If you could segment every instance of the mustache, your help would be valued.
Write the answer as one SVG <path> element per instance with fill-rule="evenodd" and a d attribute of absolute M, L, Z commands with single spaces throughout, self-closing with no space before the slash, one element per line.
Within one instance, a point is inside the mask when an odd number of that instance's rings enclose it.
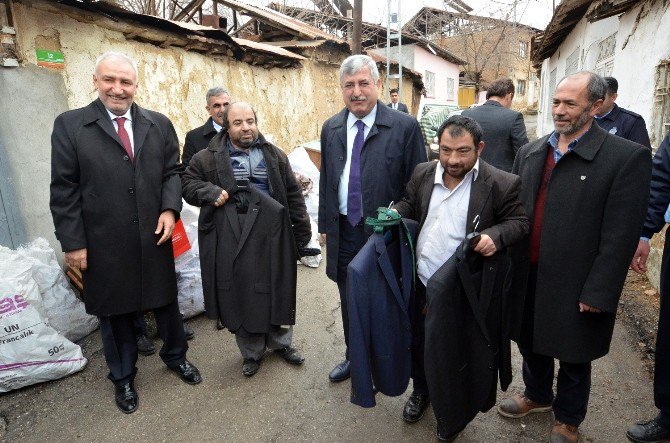
<path fill-rule="evenodd" d="M 364 95 L 359 95 L 357 96 L 353 95 L 348 99 L 352 102 L 357 101 L 363 101 L 367 100 L 367 97 Z"/>

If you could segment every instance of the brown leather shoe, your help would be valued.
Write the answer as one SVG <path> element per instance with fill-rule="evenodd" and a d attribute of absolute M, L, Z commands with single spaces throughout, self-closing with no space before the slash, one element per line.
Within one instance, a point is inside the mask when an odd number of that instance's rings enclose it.
<path fill-rule="evenodd" d="M 578 427 L 566 424 L 556 420 L 554 423 L 552 430 L 549 437 L 549 443 L 577 443 L 579 440 L 579 434 Z"/>
<path fill-rule="evenodd" d="M 532 413 L 549 412 L 552 408 L 552 404 L 541 404 L 534 402 L 523 395 L 517 394 L 504 400 L 498 405 L 498 413 L 504 417 L 513 418 L 520 418 Z"/>

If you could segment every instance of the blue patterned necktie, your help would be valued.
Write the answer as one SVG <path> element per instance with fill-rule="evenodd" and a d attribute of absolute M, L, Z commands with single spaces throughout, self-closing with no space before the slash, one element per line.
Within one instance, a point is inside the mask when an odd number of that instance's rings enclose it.
<path fill-rule="evenodd" d="M 364 131 L 365 125 L 362 120 L 357 120 L 356 124 L 358 131 L 355 137 L 353 144 L 348 187 L 347 212 L 347 220 L 352 226 L 356 226 L 362 218 L 361 167 L 361 153 L 364 143 Z"/>

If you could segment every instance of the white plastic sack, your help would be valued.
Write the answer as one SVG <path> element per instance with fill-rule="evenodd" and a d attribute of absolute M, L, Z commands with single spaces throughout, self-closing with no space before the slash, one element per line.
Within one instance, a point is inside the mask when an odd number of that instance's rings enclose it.
<path fill-rule="evenodd" d="M 71 342 L 47 325 L 33 303 L 37 304 L 41 299 L 37 284 L 31 276 L 31 263 L 13 251 L 0 247 L 0 393 L 45 381 L 58 379 L 81 370 L 87 363 L 79 346 Z"/>
<path fill-rule="evenodd" d="M 304 147 L 298 147 L 288 155 L 289 162 L 294 172 L 302 175 L 308 178 L 312 181 L 312 185 L 307 193 L 303 193 L 308 213 L 313 220 L 318 223 L 319 188 L 319 181 L 320 173 L 318 169 L 310 159 L 308 154 Z M 315 231 L 313 228 L 313 236 Z"/>
<path fill-rule="evenodd" d="M 181 312 L 185 318 L 190 318 L 204 312 L 204 299 L 202 285 L 201 269 L 199 260 L 198 233 L 198 224 L 199 208 L 190 205 L 183 201 L 183 207 L 181 216 L 187 236 L 192 247 L 174 260 L 177 278 L 178 294 L 178 302 Z"/>
<path fill-rule="evenodd" d="M 40 300 L 32 299 L 28 300 L 38 311 L 42 317 L 51 327 L 71 341 L 78 341 L 98 328 L 99 322 L 97 317 L 86 313 L 84 303 L 77 298 L 60 266 L 57 261 L 55 253 L 45 238 L 38 238 L 28 244 L 20 247 L 14 252 L 31 264 L 31 274 L 37 285 L 41 296 Z"/>
<path fill-rule="evenodd" d="M 316 224 L 310 215 L 311 230 L 312 234 L 311 241 L 307 244 L 306 248 L 316 248 L 320 249 L 318 229 Z M 322 259 L 322 255 L 319 254 L 315 256 L 308 256 L 300 258 L 300 263 L 306 266 L 317 269 Z"/>

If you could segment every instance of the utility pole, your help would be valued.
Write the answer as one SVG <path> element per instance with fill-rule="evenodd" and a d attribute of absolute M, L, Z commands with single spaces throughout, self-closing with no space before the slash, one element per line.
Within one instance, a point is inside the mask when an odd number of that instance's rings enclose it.
<path fill-rule="evenodd" d="M 353 54 L 362 54 L 362 6 L 363 0 L 354 0 L 353 21 L 352 50 Z"/>
<path fill-rule="evenodd" d="M 400 11 L 401 11 L 400 0 L 388 0 L 387 6 L 388 10 L 387 27 L 386 57 L 387 61 L 386 70 L 386 90 L 387 100 L 390 100 L 390 79 L 398 78 L 398 89 L 399 101 L 402 101 L 402 39 Z M 398 65 L 398 72 L 392 74 L 391 63 L 395 59 Z M 392 54 L 392 41 L 398 42 L 394 48 L 395 52 L 395 58 Z M 395 29 L 391 28 L 394 23 Z"/>

